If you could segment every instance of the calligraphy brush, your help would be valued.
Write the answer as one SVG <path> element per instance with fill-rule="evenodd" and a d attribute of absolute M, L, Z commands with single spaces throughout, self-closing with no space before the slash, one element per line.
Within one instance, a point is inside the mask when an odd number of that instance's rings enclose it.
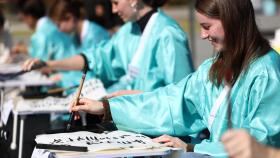
<path fill-rule="evenodd" d="M 76 95 L 74 99 L 74 106 L 76 106 L 79 100 L 79 99 L 82 89 L 86 76 L 87 71 L 87 67 L 85 67 L 83 73 L 80 83 L 79 87 L 78 87 Z M 72 123 L 74 119 L 75 115 L 77 115 L 75 111 L 74 113 L 73 110 L 70 115 L 70 117 L 68 121 L 68 123 L 66 129 L 68 131 L 70 130 Z"/>

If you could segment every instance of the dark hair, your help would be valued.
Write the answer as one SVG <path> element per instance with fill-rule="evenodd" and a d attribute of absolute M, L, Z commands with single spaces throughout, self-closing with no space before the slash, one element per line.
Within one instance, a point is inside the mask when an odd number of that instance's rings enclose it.
<path fill-rule="evenodd" d="M 145 4 L 152 7 L 153 8 L 158 8 L 164 5 L 168 0 L 142 0 Z"/>
<path fill-rule="evenodd" d="M 117 25 L 121 25 L 124 23 L 119 23 L 118 19 L 119 20 L 120 19 L 118 15 L 112 13 L 112 7 L 111 0 L 83 0 L 85 8 L 87 14 L 87 19 L 95 22 L 107 29 L 110 29 Z M 96 9 L 97 6 L 101 6 L 103 8 L 104 14 L 102 15 L 97 14 Z"/>
<path fill-rule="evenodd" d="M 40 0 L 26 0 L 21 3 L 23 4 L 19 4 L 19 8 L 20 12 L 21 12 L 26 15 L 29 15 L 37 19 L 39 19 L 44 16 L 45 16 L 45 7 L 44 3 Z"/>
<path fill-rule="evenodd" d="M 222 51 L 218 53 L 212 66 L 209 72 L 209 77 L 212 82 L 218 85 L 224 80 L 233 85 L 236 81 L 242 72 L 246 70 L 251 62 L 257 58 L 266 54 L 271 48 L 267 40 L 263 38 L 256 24 L 254 10 L 252 4 L 250 0 L 196 0 L 195 7 L 198 12 L 210 18 L 213 18 L 221 20 L 225 35 L 224 40 L 224 47 Z M 230 72 L 231 76 L 227 77 L 228 72 Z"/>
<path fill-rule="evenodd" d="M 0 10 L 0 28 L 1 30 L 4 26 L 5 22 L 5 18 L 1 9 Z"/>
<path fill-rule="evenodd" d="M 67 14 L 71 14 L 72 15 L 77 19 L 84 19 L 86 15 L 85 16 L 85 11 L 84 6 L 82 2 L 78 0 L 55 0 L 51 5 L 48 12 L 48 16 L 52 19 L 56 21 L 59 21 L 67 19 Z"/>

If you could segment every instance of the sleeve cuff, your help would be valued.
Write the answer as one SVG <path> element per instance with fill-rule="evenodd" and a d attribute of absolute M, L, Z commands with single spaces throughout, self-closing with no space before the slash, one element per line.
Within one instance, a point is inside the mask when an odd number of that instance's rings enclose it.
<path fill-rule="evenodd" d="M 103 99 L 102 102 L 104 109 L 105 113 L 104 111 L 104 117 L 103 115 L 102 121 L 105 122 L 112 121 L 112 117 L 111 113 L 108 99 Z"/>
<path fill-rule="evenodd" d="M 208 140 L 205 140 L 200 143 L 195 145 L 194 148 L 194 152 L 202 154 L 206 154 L 211 156 L 219 158 L 222 157 L 220 158 L 228 157 L 227 153 L 225 151 L 223 146 L 221 142 L 208 142 Z"/>
<path fill-rule="evenodd" d="M 85 65 L 84 63 L 84 68 L 82 69 L 86 70 L 89 70 L 89 65 L 86 55 L 82 53 L 78 54 L 83 58 Z"/>

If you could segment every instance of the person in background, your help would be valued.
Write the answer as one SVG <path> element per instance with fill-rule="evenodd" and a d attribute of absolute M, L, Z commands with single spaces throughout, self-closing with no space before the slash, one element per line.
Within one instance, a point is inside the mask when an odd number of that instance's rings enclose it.
<path fill-rule="evenodd" d="M 44 3 L 40 0 L 27 0 L 20 3 L 20 16 L 23 21 L 27 24 L 30 29 L 34 31 L 30 39 L 29 46 L 24 45 L 20 44 L 15 46 L 12 50 L 12 54 L 25 53 L 29 54 L 29 56 L 33 58 L 37 58 L 44 61 L 51 60 L 56 60 L 66 58 L 75 55 L 78 49 L 73 37 L 65 33 L 60 31 L 58 27 L 58 23 L 52 15 L 50 10 L 46 16 L 46 11 Z M 48 74 L 52 75 L 51 79 L 57 82 L 58 86 L 66 88 L 79 84 L 79 79 L 75 79 L 83 74 L 80 72 L 69 72 L 61 71 L 55 72 L 47 69 Z M 69 94 L 70 92 L 66 93 Z"/>
<path fill-rule="evenodd" d="M 8 29 L 7 31 L 5 27 L 5 21 L 6 23 L 5 17 L 1 9 L 0 10 L 0 43 L 3 43 L 4 47 L 10 49 L 12 48 L 13 42 L 12 38 L 9 32 L 8 33 Z"/>
<path fill-rule="evenodd" d="M 221 140 L 224 145 L 226 150 L 228 153 L 229 157 L 234 158 L 280 158 L 280 149 L 277 149 L 272 147 L 266 146 L 260 143 L 254 138 L 245 130 L 244 129 L 240 129 L 238 130 L 232 130 L 228 131 L 223 135 Z"/>
<path fill-rule="evenodd" d="M 112 0 L 113 8 L 113 12 L 117 14 L 126 22 L 112 38 L 108 41 L 102 42 L 89 50 L 84 51 L 80 54 L 67 59 L 55 61 L 47 61 L 48 67 L 52 69 L 77 70 L 82 70 L 86 64 L 102 81 L 110 94 L 120 90 L 134 90 L 149 91 L 178 81 L 193 71 L 193 67 L 188 44 L 188 40 L 183 30 L 173 19 L 168 16 L 158 8 L 166 3 L 166 0 L 152 1 L 154 0 L 135 0 L 131 1 L 123 0 Z M 23 69 L 30 70 L 30 66 L 40 61 L 36 59 L 25 61 Z"/>
<path fill-rule="evenodd" d="M 104 40 L 108 40 L 110 36 L 109 35 L 105 28 L 98 24 L 93 21 L 90 21 L 86 19 L 86 14 L 83 3 L 77 0 L 70 1 L 68 0 L 59 0 L 54 2 L 50 9 L 50 15 L 57 23 L 60 30 L 61 31 L 65 33 L 69 34 L 73 33 L 74 34 L 79 47 L 79 51 L 83 52 L 81 51 L 88 49 L 89 49 L 100 42 Z"/>
<path fill-rule="evenodd" d="M 12 38 L 10 33 L 5 27 L 5 18 L 1 9 L 0 10 L 0 64 L 8 63 L 11 62 L 10 57 L 10 50 L 12 47 L 13 43 Z"/>
<path fill-rule="evenodd" d="M 50 41 L 51 37 L 50 36 L 55 29 L 55 25 L 54 25 L 48 21 L 45 17 L 45 7 L 42 1 L 40 0 L 27 0 L 17 4 L 19 5 L 20 17 L 27 26 L 34 32 L 31 37 L 29 46 L 27 46 L 21 43 L 17 44 L 13 47 L 12 52 L 13 54 L 17 54 L 22 53 L 30 55 L 28 56 L 39 58 L 43 60 L 47 60 L 49 58 L 47 53 L 51 53 L 51 45 Z"/>
<path fill-rule="evenodd" d="M 222 143 L 220 140 L 223 134 L 230 128 L 245 128 L 259 141 L 265 144 L 280 148 L 280 116 L 278 113 L 280 109 L 280 95 L 279 91 L 280 83 L 280 55 L 270 47 L 269 42 L 263 37 L 258 29 L 255 19 L 254 9 L 250 0 L 196 0 L 195 5 L 196 16 L 201 28 L 200 32 L 201 38 L 209 41 L 217 53 L 214 58 L 208 59 L 200 66 L 196 72 L 192 73 L 179 82 L 167 86 L 163 88 L 159 88 L 153 91 L 140 94 L 122 96 L 102 101 L 95 101 L 88 98 L 81 98 L 77 104 L 71 104 L 71 112 L 81 111 L 104 116 L 104 120 L 113 121 L 120 130 L 132 131 L 153 136 L 161 136 L 153 140 L 167 146 L 181 148 L 186 151 L 192 151 L 216 157 L 223 157 L 227 156 Z M 197 135 L 203 128 L 207 128 L 210 132 L 210 138 L 196 144 L 192 144 L 192 142 L 184 142 L 176 137 Z"/>
<path fill-rule="evenodd" d="M 21 19 L 25 22 L 30 29 L 34 31 L 30 39 L 29 46 L 24 45 L 20 44 L 15 46 L 12 51 L 12 53 L 22 53 L 29 54 L 30 57 L 34 58 L 38 58 L 45 61 L 52 59 L 61 59 L 61 57 L 69 56 L 73 55 L 72 53 L 76 51 L 73 39 L 69 36 L 59 31 L 58 28 L 52 19 L 46 16 L 46 9 L 44 3 L 40 0 L 25 0 L 19 4 L 20 15 Z"/>
<path fill-rule="evenodd" d="M 52 3 L 49 9 L 49 17 L 56 23 L 59 30 L 73 37 L 75 41 L 76 47 L 76 52 L 82 52 L 91 48 L 98 44 L 104 40 L 108 40 L 110 37 L 109 33 L 103 27 L 92 21 L 85 19 L 86 15 L 83 3 L 81 1 L 75 0 L 71 1 L 67 0 L 57 0 Z M 76 71 L 67 72 L 67 76 L 63 73 L 55 76 L 57 80 L 63 79 L 61 83 L 62 83 L 61 87 L 68 87 L 78 85 L 81 77 L 83 73 Z M 94 73 L 89 72 L 87 75 L 87 79 L 94 78 Z M 59 58 L 62 59 L 68 56 Z"/>
<path fill-rule="evenodd" d="M 42 0 L 20 0 L 18 3 L 20 19 L 33 31 L 28 45 L 18 44 L 14 46 L 11 52 L 12 56 L 16 57 L 21 53 L 27 54 L 33 58 L 37 58 L 44 61 L 51 60 L 56 60 L 61 59 L 72 56 L 77 52 L 77 47 L 75 43 L 74 38 L 69 35 L 65 33 L 60 31 L 55 20 L 49 15 L 49 11 Z M 68 88 L 77 85 L 80 81 L 76 78 L 82 76 L 81 72 L 54 71 L 46 69 L 42 72 L 49 75 L 51 80 L 56 81 L 55 87 Z M 51 115 L 52 127 L 55 120 L 58 120 L 56 115 Z M 74 91 L 73 89 L 64 91 L 64 95 L 68 95 Z M 42 91 L 49 88 L 44 87 Z"/>

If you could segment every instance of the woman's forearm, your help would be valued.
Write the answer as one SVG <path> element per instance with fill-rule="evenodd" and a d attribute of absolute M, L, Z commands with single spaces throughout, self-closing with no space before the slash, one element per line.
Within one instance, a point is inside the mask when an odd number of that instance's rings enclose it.
<path fill-rule="evenodd" d="M 76 56 L 72 56 L 72 57 L 60 60 L 55 60 L 47 61 L 47 63 L 48 67 L 54 70 L 82 70 L 84 67 L 86 61 L 84 59 L 81 55 L 74 55 Z"/>

